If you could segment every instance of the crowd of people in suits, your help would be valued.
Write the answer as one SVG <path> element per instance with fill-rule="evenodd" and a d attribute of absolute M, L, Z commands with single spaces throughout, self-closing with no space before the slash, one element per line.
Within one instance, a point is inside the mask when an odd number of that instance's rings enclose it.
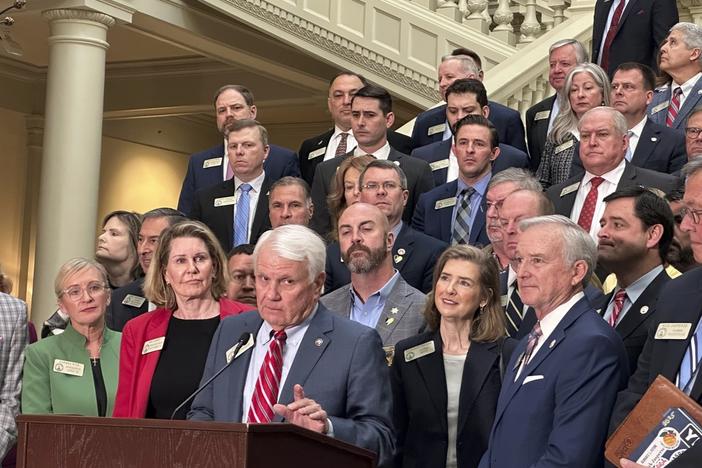
<path fill-rule="evenodd" d="M 577 39 L 558 40 L 549 50 L 549 83 L 556 93 L 527 110 L 525 128 L 518 111 L 489 100 L 480 56 L 462 47 L 443 57 L 437 69 L 439 91 L 445 103 L 418 115 L 410 137 L 396 132 L 391 94 L 354 71 L 340 71 L 329 83 L 328 103 L 333 129 L 303 141 L 298 153 L 272 144 L 258 117 L 253 92 L 241 85 L 222 86 L 212 101 L 223 143 L 191 156 L 176 209 L 163 206 L 142 214 L 119 210 L 105 216 L 94 259 L 72 258 L 61 267 L 54 282 L 58 309 L 42 326 L 42 340 L 28 346 L 25 303 L 0 292 L 0 456 L 10 449 L 16 436 L 14 416 L 20 412 L 260 423 L 286 421 L 374 451 L 380 467 L 438 467 L 603 466 L 605 440 L 628 415 L 659 373 L 700 404 L 702 400 L 702 363 L 698 351 L 702 336 L 702 167 L 702 26 L 679 22 L 675 2 L 656 0 L 597 0 L 591 55 Z M 673 461 L 674 467 L 701 466 L 702 442 Z M 686 329 L 671 339 L 658 332 L 677 325 Z M 621 460 L 621 467 L 637 467 L 635 461 Z"/>

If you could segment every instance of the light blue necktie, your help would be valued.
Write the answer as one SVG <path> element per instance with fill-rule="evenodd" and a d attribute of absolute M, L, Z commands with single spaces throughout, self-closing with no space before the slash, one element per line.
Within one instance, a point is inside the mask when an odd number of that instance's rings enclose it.
<path fill-rule="evenodd" d="M 234 220 L 234 246 L 236 246 L 247 243 L 249 222 L 250 202 L 249 192 L 252 188 L 252 186 L 246 183 L 239 185 L 240 197 L 236 205 L 236 210 Z"/>
<path fill-rule="evenodd" d="M 693 385 L 696 373 L 699 373 L 698 367 L 700 366 L 700 362 L 702 341 L 702 320 L 700 320 L 690 340 L 690 343 L 683 357 L 679 371 L 676 384 L 681 390 L 689 395 Z"/>
<path fill-rule="evenodd" d="M 633 156 L 631 146 L 628 146 L 627 151 L 626 149 L 625 157 L 626 161 L 630 162 Z M 634 134 L 630 129 L 627 133 L 628 137 L 631 138 Z"/>

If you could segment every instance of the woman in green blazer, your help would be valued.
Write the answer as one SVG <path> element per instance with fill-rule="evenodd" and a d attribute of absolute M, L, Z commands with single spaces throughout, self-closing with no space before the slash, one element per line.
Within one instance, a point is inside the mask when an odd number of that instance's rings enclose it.
<path fill-rule="evenodd" d="M 22 413 L 46 414 L 51 413 L 74 414 L 90 416 L 104 416 L 112 413 L 118 378 L 120 341 L 122 334 L 109 330 L 105 325 L 105 312 L 110 300 L 110 292 L 105 269 L 95 261 L 80 258 L 67 261 L 60 269 L 55 282 L 55 289 L 60 309 L 69 315 L 70 323 L 62 334 L 46 338 L 27 347 L 23 372 L 22 399 Z"/>

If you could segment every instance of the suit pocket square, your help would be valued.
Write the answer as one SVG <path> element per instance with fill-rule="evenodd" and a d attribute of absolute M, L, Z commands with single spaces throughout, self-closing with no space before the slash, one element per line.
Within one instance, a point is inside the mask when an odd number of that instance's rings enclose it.
<path fill-rule="evenodd" d="M 522 385 L 535 381 L 541 380 L 545 379 L 543 375 L 531 375 L 526 377 L 525 378 Z"/>
<path fill-rule="evenodd" d="M 644 9 L 639 10 L 636 14 L 637 15 L 644 15 L 646 13 Z"/>

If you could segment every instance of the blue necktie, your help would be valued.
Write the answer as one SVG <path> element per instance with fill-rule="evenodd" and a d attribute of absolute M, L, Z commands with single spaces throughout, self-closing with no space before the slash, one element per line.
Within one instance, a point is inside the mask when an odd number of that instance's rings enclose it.
<path fill-rule="evenodd" d="M 701 353 L 702 339 L 702 320 L 700 320 L 690 340 L 690 343 L 683 357 L 679 371 L 676 385 L 684 392 L 689 395 L 692 389 L 696 375 L 699 371 Z"/>
<path fill-rule="evenodd" d="M 252 186 L 246 183 L 239 185 L 240 197 L 236 205 L 236 210 L 234 220 L 234 246 L 236 246 L 247 243 L 249 222 L 250 200 L 249 193 L 252 188 Z"/>

